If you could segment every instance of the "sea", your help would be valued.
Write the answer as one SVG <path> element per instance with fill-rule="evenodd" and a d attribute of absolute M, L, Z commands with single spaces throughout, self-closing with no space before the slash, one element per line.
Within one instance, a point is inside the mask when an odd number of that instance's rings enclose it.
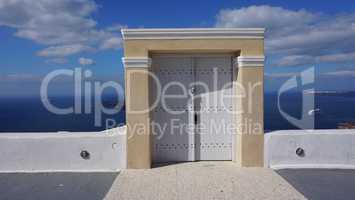
<path fill-rule="evenodd" d="M 48 111 L 43 104 L 40 98 L 36 97 L 14 97 L 12 98 L 0 98 L 0 132 L 56 132 L 60 131 L 81 132 L 91 132 L 100 131 L 117 126 L 121 126 L 125 124 L 125 111 L 124 106 L 114 113 L 101 115 L 100 125 L 95 124 L 95 113 L 74 113 L 58 115 Z M 355 122 L 355 95 L 346 96 L 342 95 L 321 95 L 315 94 L 314 112 L 310 111 L 314 116 L 315 121 L 313 129 L 333 129 L 337 128 L 339 123 L 348 122 Z M 265 131 L 300 129 L 298 127 L 286 120 L 280 112 L 277 105 L 278 97 L 276 93 L 266 93 L 264 96 L 264 127 Z M 302 117 L 302 93 L 293 93 L 284 95 L 280 99 L 280 105 L 285 113 L 293 117 L 298 118 Z M 52 104 L 62 108 L 73 106 L 74 101 L 74 97 L 68 96 L 55 96 L 50 98 Z M 114 109 L 119 98 L 113 95 L 108 95 L 101 98 L 105 107 Z M 107 125 L 108 120 L 110 122 L 108 127 Z"/>

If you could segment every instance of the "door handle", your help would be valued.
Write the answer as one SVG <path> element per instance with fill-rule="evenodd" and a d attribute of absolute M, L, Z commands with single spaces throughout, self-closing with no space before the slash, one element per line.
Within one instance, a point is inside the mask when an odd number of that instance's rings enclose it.
<path fill-rule="evenodd" d="M 189 91 L 190 95 L 196 94 L 195 93 L 196 90 L 195 87 L 192 87 L 192 89 L 191 87 Z"/>

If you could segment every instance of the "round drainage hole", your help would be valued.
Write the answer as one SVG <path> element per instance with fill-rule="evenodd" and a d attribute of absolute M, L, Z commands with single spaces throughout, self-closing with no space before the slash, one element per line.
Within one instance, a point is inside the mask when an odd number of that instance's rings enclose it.
<path fill-rule="evenodd" d="M 297 148 L 296 151 L 296 155 L 298 155 L 300 157 L 304 157 L 305 156 L 305 152 L 303 148 Z"/>
<path fill-rule="evenodd" d="M 84 150 L 82 151 L 81 151 L 80 155 L 83 159 L 87 160 L 90 159 L 90 153 L 88 151 Z"/>

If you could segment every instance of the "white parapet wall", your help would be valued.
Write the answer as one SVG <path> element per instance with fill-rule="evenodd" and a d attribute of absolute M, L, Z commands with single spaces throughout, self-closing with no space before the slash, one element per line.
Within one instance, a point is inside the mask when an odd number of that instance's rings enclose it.
<path fill-rule="evenodd" d="M 274 169 L 297 168 L 318 168 L 341 169 L 355 169 L 355 130 L 339 130 L 335 129 L 333 130 L 314 130 L 310 131 L 304 130 L 296 130 L 278 131 L 267 133 L 265 136 L 265 151 L 264 159 L 265 167 L 269 167 Z M 297 148 L 299 156 L 296 154 Z"/>
<path fill-rule="evenodd" d="M 126 126 L 117 128 L 101 132 L 68 132 L 46 133 L 0 133 L 0 172 L 7 172 L 11 173 L 18 172 L 108 172 L 118 171 L 126 167 Z"/>

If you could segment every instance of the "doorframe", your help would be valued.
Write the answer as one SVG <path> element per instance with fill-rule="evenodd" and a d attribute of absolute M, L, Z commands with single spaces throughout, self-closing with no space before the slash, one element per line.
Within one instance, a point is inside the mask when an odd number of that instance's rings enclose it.
<path fill-rule="evenodd" d="M 236 82 L 243 87 L 247 88 L 249 84 L 256 84 L 260 85 L 254 90 L 253 96 L 242 97 L 241 102 L 235 105 L 237 109 L 243 112 L 248 109 L 247 104 L 249 101 L 253 108 L 253 112 L 238 114 L 236 124 L 237 128 L 235 149 L 236 161 L 237 166 L 246 167 L 252 167 L 263 166 L 264 142 L 263 119 L 264 121 L 263 108 L 263 86 L 264 64 L 264 28 L 180 28 L 176 29 L 121 29 L 124 49 L 124 58 L 122 58 L 125 70 L 125 90 L 126 112 L 127 138 L 127 168 L 136 169 L 144 169 L 151 168 L 151 151 L 150 153 L 151 131 L 149 121 L 149 81 L 150 55 L 156 53 L 207 53 L 211 52 L 216 53 L 234 53 L 239 56 L 237 60 L 238 66 L 238 70 Z M 246 122 L 251 127 L 257 126 L 262 128 L 250 130 L 247 128 L 238 128 Z M 137 125 L 143 128 L 136 130 Z M 236 93 L 239 94 L 239 90 L 235 90 Z"/>

